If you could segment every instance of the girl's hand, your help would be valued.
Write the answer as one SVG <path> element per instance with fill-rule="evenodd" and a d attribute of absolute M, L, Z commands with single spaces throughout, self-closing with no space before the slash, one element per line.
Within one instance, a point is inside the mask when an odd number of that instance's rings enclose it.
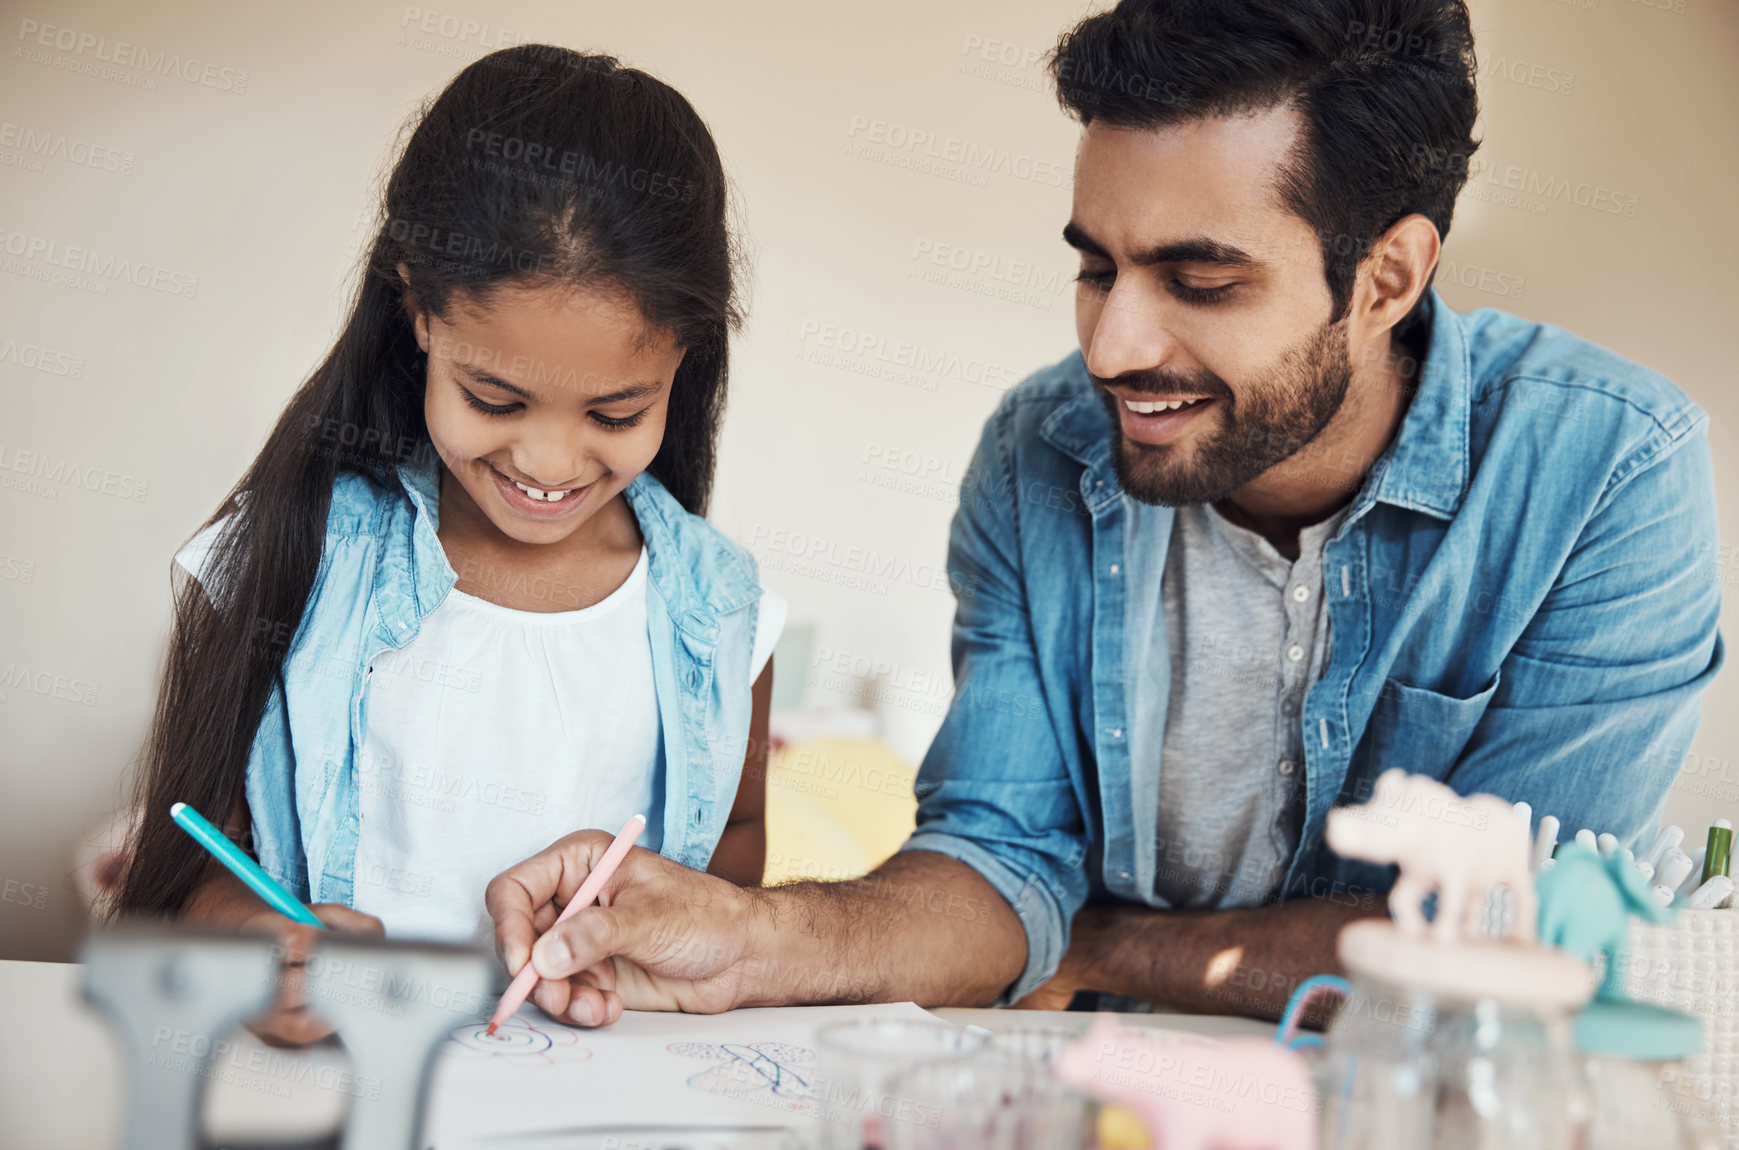
<path fill-rule="evenodd" d="M 238 928 L 245 932 L 277 935 L 282 958 L 278 976 L 276 997 L 268 1012 L 247 1021 L 246 1028 L 270 1046 L 304 1046 L 331 1035 L 334 1027 L 307 1006 L 305 999 L 304 975 L 309 955 L 314 950 L 320 932 L 311 926 L 294 921 L 274 911 L 263 909 L 239 921 Z M 316 904 L 309 907 L 328 928 L 347 933 L 384 935 L 384 927 L 379 919 L 339 904 Z"/>

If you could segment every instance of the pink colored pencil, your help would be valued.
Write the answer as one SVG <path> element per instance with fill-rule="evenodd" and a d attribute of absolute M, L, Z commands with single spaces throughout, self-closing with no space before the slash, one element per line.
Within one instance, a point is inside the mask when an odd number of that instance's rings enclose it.
<path fill-rule="evenodd" d="M 647 821 L 643 815 L 634 815 L 619 833 L 555 921 L 551 929 L 568 919 L 579 910 L 592 904 L 644 829 Z M 538 981 L 538 975 L 528 957 L 527 962 L 504 993 L 486 1031 L 490 1036 L 523 1005 Z"/>

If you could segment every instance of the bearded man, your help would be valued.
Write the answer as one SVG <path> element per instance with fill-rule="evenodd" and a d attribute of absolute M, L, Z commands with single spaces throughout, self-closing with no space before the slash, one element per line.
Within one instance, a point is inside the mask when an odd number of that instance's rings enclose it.
<path fill-rule="evenodd" d="M 1014 388 L 984 429 L 950 536 L 956 697 L 920 772 L 918 828 L 904 849 L 864 880 L 744 890 L 638 850 L 615 876 L 604 905 L 536 938 L 610 840 L 595 831 L 573 836 L 496 880 L 489 897 L 509 969 L 535 955 L 544 1009 L 584 1022 L 610 1022 L 627 1006 L 718 1010 L 738 1005 L 850 1000 L 1061 1006 L 1085 990 L 1181 1009 L 1275 1015 L 1300 978 L 1334 968 L 1334 935 L 1352 917 L 1383 913 L 1391 871 L 1337 857 L 1322 842 L 1329 809 L 1366 798 L 1382 769 L 1399 766 L 1632 842 L 1655 823 L 1696 728 L 1699 695 L 1721 664 L 1712 475 L 1703 413 L 1666 379 L 1562 330 L 1489 309 L 1458 315 L 1430 287 L 1474 145 L 1476 59 L 1462 0 L 1128 0 L 1065 33 L 1051 60 L 1063 106 L 1083 124 L 1065 240 L 1081 254 L 1077 352 Z"/>

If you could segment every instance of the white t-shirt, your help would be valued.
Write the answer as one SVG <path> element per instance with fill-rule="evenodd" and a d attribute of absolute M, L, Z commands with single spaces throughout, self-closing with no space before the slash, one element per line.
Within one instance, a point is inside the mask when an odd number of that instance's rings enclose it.
<path fill-rule="evenodd" d="M 544 613 L 509 609 L 452 589 L 406 647 L 384 652 L 373 661 L 364 733 L 357 760 L 360 825 L 352 905 L 383 920 L 389 937 L 485 942 L 493 930 L 482 900 L 487 883 L 499 873 L 577 829 L 597 828 L 615 834 L 632 815 L 653 810 L 661 732 L 653 679 L 647 608 L 648 558 L 644 547 L 628 580 L 603 600 L 580 610 Z M 784 625 L 788 606 L 781 596 L 762 591 L 750 675 L 758 678 Z M 196 578 L 210 541 L 196 538 L 176 558 Z"/>

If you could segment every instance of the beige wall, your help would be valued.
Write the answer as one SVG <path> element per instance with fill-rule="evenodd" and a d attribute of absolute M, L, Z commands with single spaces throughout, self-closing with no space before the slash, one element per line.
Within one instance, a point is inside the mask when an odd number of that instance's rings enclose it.
<path fill-rule="evenodd" d="M 166 628 L 169 558 L 248 462 L 283 401 L 333 337 L 370 192 L 396 129 L 415 104 L 501 35 L 612 50 L 683 89 L 713 125 L 737 184 L 756 263 L 750 324 L 740 344 L 714 518 L 762 557 L 765 575 L 846 675 L 812 664 L 811 702 L 842 702 L 851 666 L 886 665 L 881 711 L 890 741 L 909 758 L 921 753 L 946 701 L 949 598 L 939 577 L 953 487 L 1002 386 L 1072 348 L 1070 256 L 1059 240 L 1075 131 L 1048 96 L 1036 58 L 1083 6 L 1067 2 L 701 3 L 346 4 L 110 3 L 8 3 L 0 81 L 0 242 L 78 246 L 158 273 L 98 286 L 46 283 L 47 255 L 8 256 L 0 280 L 0 468 L 73 465 L 95 490 L 9 471 L 0 493 L 0 671 L 46 673 L 0 698 L 0 957 L 67 957 L 80 923 L 68 876 L 77 838 L 111 809 L 148 716 Z M 1721 491 L 1733 491 L 1736 412 L 1722 346 L 1739 311 L 1731 208 L 1739 178 L 1739 8 L 1721 0 L 1484 0 L 1475 6 L 1482 55 L 1505 66 L 1483 79 L 1485 154 L 1503 174 L 1604 188 L 1636 213 L 1616 216 L 1560 200 L 1539 211 L 1467 195 L 1445 254 L 1468 285 L 1442 284 L 1456 307 L 1497 306 L 1565 325 L 1673 376 L 1709 411 Z M 1739 771 L 1730 765 L 1739 698 L 1731 673 L 1709 695 L 1695 778 L 1681 781 L 1671 809 L 1687 823 L 1734 811 Z M 907 166 L 911 154 L 875 145 L 880 123 L 993 155 L 996 169 L 961 180 Z M 96 62 L 96 37 L 215 66 L 190 80 Z M 47 134 L 96 166 L 23 151 L 21 132 Z M 852 587 L 852 548 L 874 552 L 890 573 Z M 71 50 L 37 47 L 25 22 L 72 30 Z M 983 269 L 951 275 L 931 257 L 963 259 Z"/>

